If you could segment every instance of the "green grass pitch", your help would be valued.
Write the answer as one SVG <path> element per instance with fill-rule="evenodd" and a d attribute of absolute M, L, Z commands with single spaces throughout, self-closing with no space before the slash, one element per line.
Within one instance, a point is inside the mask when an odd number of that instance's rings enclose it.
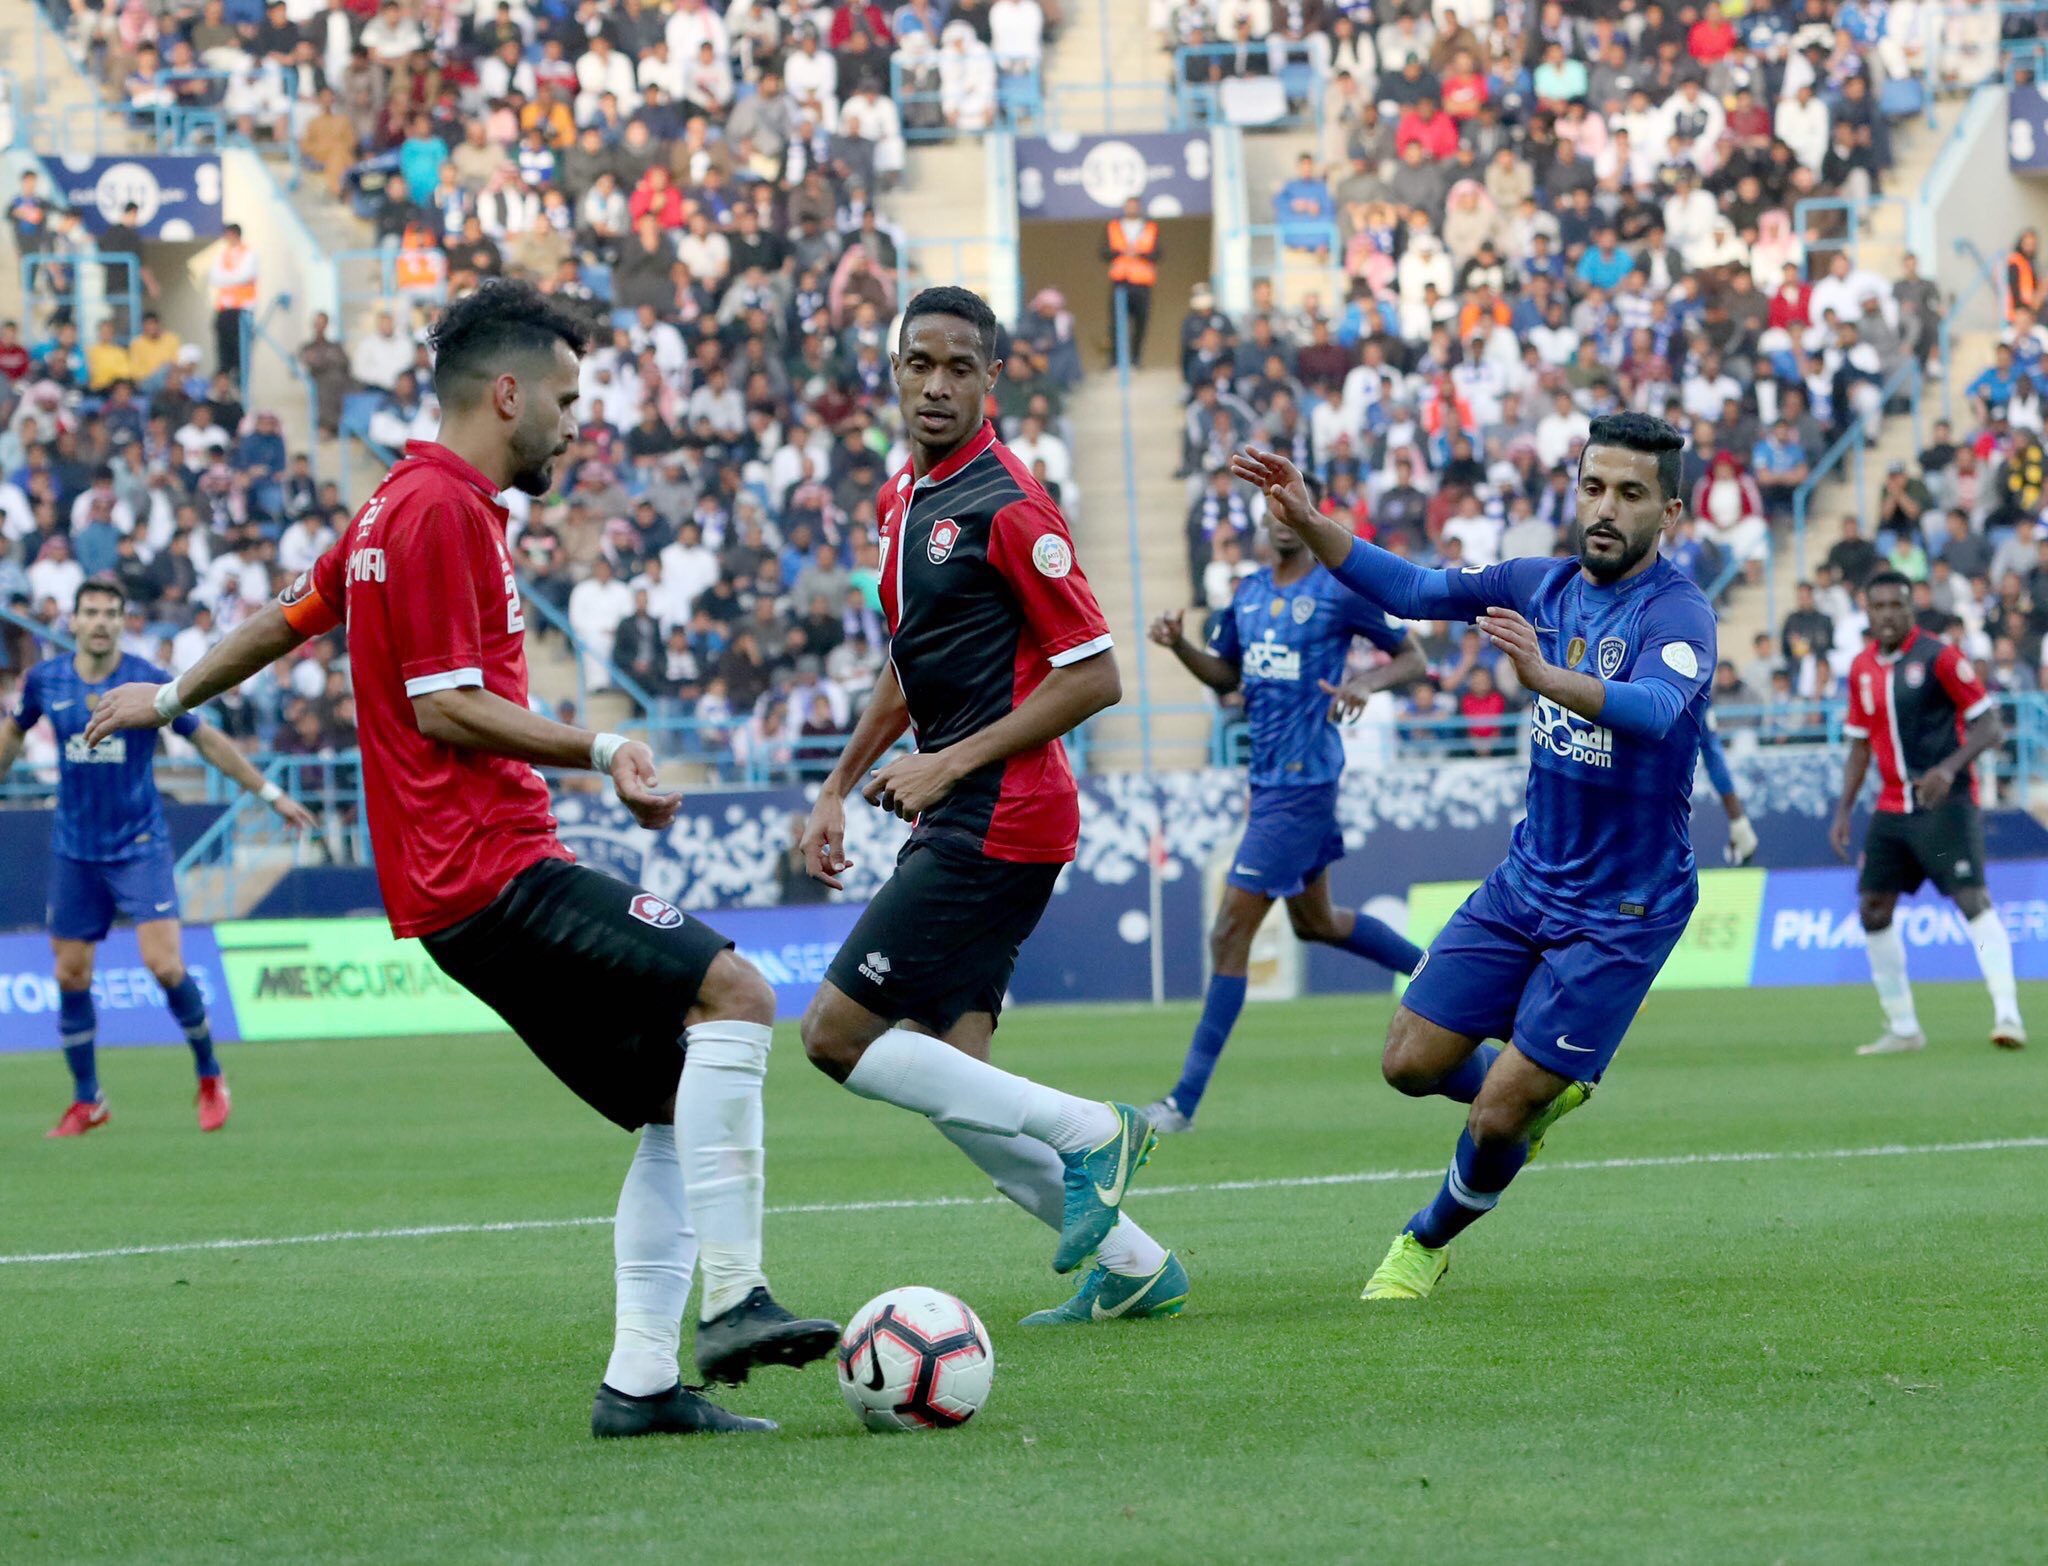
<path fill-rule="evenodd" d="M 2041 1561 L 2048 1490 L 2048 1050 L 1994 1054 L 1981 988 L 1922 986 L 1926 1055 L 1857 1060 L 1879 1014 L 1860 990 L 1664 994 L 1654 998 L 1592 1107 L 1566 1122 L 1498 1210 L 1461 1240 L 1438 1296 L 1420 1306 L 1363 1306 L 1357 1292 L 1401 1220 L 1434 1190 L 1460 1111 L 1395 1095 L 1377 1077 L 1385 999 L 1249 1007 L 1195 1135 L 1168 1140 L 1134 1187 L 1131 1211 L 1188 1258 L 1196 1292 L 1182 1320 L 1024 1333 L 1013 1322 L 1067 1292 L 1049 1270 L 1052 1236 L 1006 1205 L 846 1206 L 984 1195 L 980 1177 L 926 1125 L 843 1093 L 809 1068 L 785 1028 L 769 1076 L 769 1204 L 768 1248 L 771 1277 L 792 1307 L 843 1318 L 885 1286 L 928 1282 L 966 1297 L 992 1328 L 999 1367 L 985 1414 L 959 1433 L 881 1438 L 858 1430 L 825 1367 L 764 1373 L 730 1401 L 784 1422 L 778 1437 L 593 1443 L 586 1417 L 609 1348 L 611 1252 L 602 1222 L 0 1265 L 0 1558 L 8 1562 L 1347 1561 L 1487 1562 Z M 230 1047 L 236 1118 L 220 1137 L 197 1134 L 182 1051 L 109 1051 L 102 1062 L 113 1125 L 69 1144 L 40 1141 L 64 1097 L 55 1056 L 0 1058 L 0 1252 L 10 1257 L 227 1238 L 604 1218 L 631 1151 L 506 1038 Z M 997 1058 L 1063 1087 L 1143 1101 L 1173 1080 L 1191 1007 L 1020 1010 L 1001 1031 Z"/>

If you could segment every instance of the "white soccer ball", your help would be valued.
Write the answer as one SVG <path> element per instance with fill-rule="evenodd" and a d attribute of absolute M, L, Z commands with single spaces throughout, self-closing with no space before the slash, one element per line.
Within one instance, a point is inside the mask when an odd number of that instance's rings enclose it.
<path fill-rule="evenodd" d="M 868 1428 L 879 1431 L 942 1429 L 963 1425 L 986 1403 L 992 1384 L 995 1358 L 989 1336 L 976 1314 L 960 1300 L 939 1290 L 915 1286 L 892 1289 L 867 1303 L 844 1329 L 836 1359 L 839 1386 L 849 1406 Z"/>

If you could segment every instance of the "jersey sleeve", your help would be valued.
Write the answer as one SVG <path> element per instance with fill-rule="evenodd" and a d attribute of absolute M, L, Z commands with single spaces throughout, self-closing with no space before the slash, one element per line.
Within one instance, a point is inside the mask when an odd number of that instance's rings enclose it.
<path fill-rule="evenodd" d="M 1710 709 L 1707 723 L 1701 735 L 1701 755 L 1714 791 L 1724 798 L 1735 793 L 1735 783 Z"/>
<path fill-rule="evenodd" d="M 459 513 L 427 505 L 412 519 L 397 519 L 386 535 L 384 578 L 375 585 L 386 595 L 386 617 L 393 643 L 391 651 L 408 699 L 444 690 L 478 687 L 484 685 L 481 624 L 477 606 L 486 580 L 494 593 L 502 594 L 502 567 L 474 528 Z"/>
<path fill-rule="evenodd" d="M 1632 684 L 1654 679 L 1676 687 L 1684 703 L 1689 701 L 1710 681 L 1716 657 L 1716 630 L 1711 610 L 1703 601 L 1681 600 L 1652 605 L 1643 617 L 1642 645 L 1629 675 Z"/>
<path fill-rule="evenodd" d="M 1032 497 L 1005 506 L 994 518 L 988 548 L 988 561 L 1004 578 L 1020 603 L 1029 630 L 1052 667 L 1062 667 L 1110 649 L 1114 642 L 1098 602 L 1077 561 L 1068 528 L 1057 509 Z"/>
<path fill-rule="evenodd" d="M 301 635 L 310 639 L 335 629 L 345 619 L 345 550 L 353 529 L 344 529 L 340 537 L 323 553 L 309 570 L 300 573 L 280 596 L 279 603 L 288 624 Z"/>
<path fill-rule="evenodd" d="M 33 728 L 43 715 L 43 706 L 40 686 L 39 669 L 32 667 L 24 676 L 19 689 L 15 706 L 10 716 L 15 725 L 24 733 Z"/>
<path fill-rule="evenodd" d="M 1851 665 L 1848 681 L 1848 696 L 1843 731 L 1851 739 L 1868 740 L 1875 716 L 1865 699 L 1869 684 L 1867 677 L 1862 676 L 1859 660 Z"/>
<path fill-rule="evenodd" d="M 1992 699 L 1971 661 L 1958 648 L 1951 646 L 1939 653 L 1934 662 L 1934 674 L 1966 723 L 1973 721 L 1991 708 Z"/>
<path fill-rule="evenodd" d="M 1391 655 L 1399 652 L 1407 642 L 1408 634 L 1405 625 L 1378 608 L 1351 594 L 1341 602 L 1345 613 L 1344 628 L 1353 636 L 1365 638 L 1379 649 Z"/>
<path fill-rule="evenodd" d="M 1402 619 L 1472 619 L 1489 607 L 1507 607 L 1523 612 L 1536 600 L 1556 563 L 1542 558 L 1521 558 L 1485 567 L 1468 567 L 1457 571 L 1422 568 L 1364 540 L 1352 544 L 1348 558 L 1332 570 L 1339 581 L 1357 595 Z"/>
<path fill-rule="evenodd" d="M 1230 604 L 1210 616 L 1206 635 L 1207 650 L 1214 656 L 1235 667 L 1242 667 L 1243 647 L 1236 609 L 1236 594 Z"/>

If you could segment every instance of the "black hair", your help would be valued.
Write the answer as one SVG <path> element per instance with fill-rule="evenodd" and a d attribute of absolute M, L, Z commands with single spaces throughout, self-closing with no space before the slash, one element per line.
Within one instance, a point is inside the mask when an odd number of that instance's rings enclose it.
<path fill-rule="evenodd" d="M 474 398 L 478 384 L 502 371 L 506 356 L 550 352 L 558 340 L 580 357 L 592 340 L 588 325 L 525 281 L 491 279 L 446 309 L 430 332 L 429 343 L 434 355 L 433 383 L 443 404 L 459 405 Z"/>
<path fill-rule="evenodd" d="M 112 579 L 103 576 L 86 579 L 77 589 L 74 596 L 73 613 L 78 610 L 89 595 L 103 595 L 115 598 L 124 612 L 128 601 L 125 591 Z"/>
<path fill-rule="evenodd" d="M 1874 573 L 1863 583 L 1866 597 L 1875 590 L 1881 587 L 1896 587 L 1904 590 L 1910 599 L 1913 587 L 1912 580 L 1902 572 L 1895 569 L 1887 568 Z"/>
<path fill-rule="evenodd" d="M 970 290 L 954 286 L 936 286 L 921 290 L 906 307 L 899 332 L 898 349 L 900 353 L 912 322 L 920 317 L 942 315 L 963 319 L 976 329 L 984 363 L 992 363 L 996 358 L 998 326 L 994 312 L 983 298 Z"/>
<path fill-rule="evenodd" d="M 1597 446 L 1610 446 L 1654 455 L 1661 497 L 1667 501 L 1677 496 L 1681 488 L 1682 466 L 1681 454 L 1687 438 L 1670 423 L 1653 415 L 1636 412 L 1603 415 L 1593 420 L 1581 454 L 1581 469 L 1585 453 Z"/>

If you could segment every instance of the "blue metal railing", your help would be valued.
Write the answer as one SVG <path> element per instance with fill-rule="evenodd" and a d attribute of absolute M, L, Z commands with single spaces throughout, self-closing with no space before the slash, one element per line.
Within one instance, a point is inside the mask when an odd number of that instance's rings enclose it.
<path fill-rule="evenodd" d="M 964 129 L 947 122 L 936 57 L 925 67 L 912 72 L 899 52 L 890 61 L 890 94 L 899 110 L 905 140 L 913 143 L 939 141 L 998 132 L 1029 133 L 1043 127 L 1045 110 L 1040 63 L 1028 61 L 1029 69 L 1007 70 L 1005 64 L 1024 64 L 995 57 L 996 88 L 992 117 L 986 126 Z"/>
<path fill-rule="evenodd" d="M 1308 45 L 1272 40 L 1258 53 L 1266 69 L 1242 78 L 1234 73 L 1238 50 L 1231 44 L 1183 46 L 1174 51 L 1173 80 L 1176 103 L 1176 130 L 1233 122 L 1224 105 L 1225 84 L 1233 80 L 1250 81 L 1264 78 L 1277 80 L 1284 98 L 1279 111 L 1256 122 L 1263 128 L 1317 128 L 1322 122 L 1325 83 Z"/>
<path fill-rule="evenodd" d="M 562 635 L 575 658 L 579 713 L 587 717 L 589 692 L 585 673 L 586 661 L 603 669 L 612 688 L 635 703 L 642 713 L 653 713 L 658 705 L 657 698 L 608 659 L 598 657 L 576 633 L 566 614 L 536 590 L 530 578 L 521 572 L 517 580 L 524 602 L 538 612 L 547 624 Z"/>
<path fill-rule="evenodd" d="M 1938 361 L 1944 368 L 1942 384 L 1942 419 L 1953 422 L 1955 387 L 1953 344 L 1954 333 L 1965 311 L 1973 305 L 1980 292 L 1990 293 L 1994 315 L 2003 318 L 2004 283 L 1979 248 L 1970 240 L 1965 238 L 1954 241 L 1954 253 L 1972 263 L 1973 271 L 1968 287 L 1960 291 L 1937 329 Z"/>
<path fill-rule="evenodd" d="M 1862 244 L 1875 237 L 1879 212 L 1897 208 L 1900 214 L 1899 243 L 1904 244 L 1912 222 L 1914 203 L 1905 197 L 1877 195 L 1863 198 L 1807 198 L 1795 203 L 1792 216 L 1793 230 L 1803 243 L 1807 276 L 1815 275 L 1815 258 L 1824 251 L 1848 250 L 1854 261 L 1860 262 Z M 1841 212 L 1845 218 L 1844 233 L 1836 237 L 1807 238 L 1812 224 L 1822 213 Z"/>
<path fill-rule="evenodd" d="M 1152 81 L 1121 82 L 1107 79 L 1095 82 L 1054 85 L 1045 96 L 1045 128 L 1048 135 L 1072 131 L 1130 132 L 1161 131 L 1177 127 L 1181 104 L 1171 83 Z"/>

